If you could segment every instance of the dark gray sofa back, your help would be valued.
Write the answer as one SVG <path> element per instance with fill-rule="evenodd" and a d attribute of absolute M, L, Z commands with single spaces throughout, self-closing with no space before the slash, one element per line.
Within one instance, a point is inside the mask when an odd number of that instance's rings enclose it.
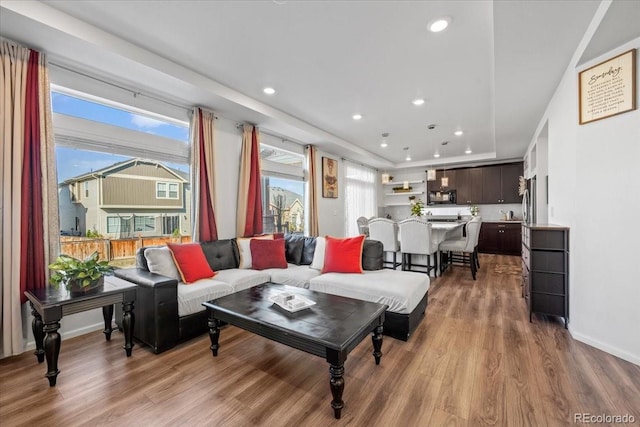
<path fill-rule="evenodd" d="M 211 267 L 215 271 L 236 268 L 239 266 L 239 254 L 236 239 L 224 239 L 220 240 L 201 243 L 202 248 L 206 258 Z M 285 251 L 288 262 L 299 265 L 310 265 L 313 260 L 316 243 L 316 238 L 296 235 L 287 235 L 285 238 Z M 381 242 L 374 240 L 366 239 L 363 246 L 362 263 L 363 270 L 379 270 L 383 268 L 383 246 Z M 142 270 L 148 271 L 148 264 L 143 252 L 148 248 L 144 247 L 137 251 L 136 256 L 136 267 Z"/>

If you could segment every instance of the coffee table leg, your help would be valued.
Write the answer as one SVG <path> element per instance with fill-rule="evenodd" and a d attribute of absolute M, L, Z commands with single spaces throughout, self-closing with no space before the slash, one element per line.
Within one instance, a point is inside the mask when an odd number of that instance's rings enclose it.
<path fill-rule="evenodd" d="M 36 347 L 34 354 L 37 357 L 38 363 L 42 363 L 45 358 L 45 352 L 43 348 L 43 343 L 44 335 L 42 318 L 41 317 L 32 304 L 31 305 L 31 312 L 33 316 L 32 325 L 32 331 L 34 336 Z"/>
<path fill-rule="evenodd" d="M 208 321 L 209 333 L 211 344 L 210 348 L 214 357 L 218 355 L 219 343 L 218 345 L 220 332 L 219 325 L 219 320 L 211 316 Z"/>
<path fill-rule="evenodd" d="M 330 364 L 330 386 L 333 398 L 331 405 L 334 411 L 335 418 L 340 419 L 341 415 L 341 411 L 344 407 L 344 403 L 342 399 L 342 396 L 344 388 L 344 365 L 342 364 L 338 365 Z"/>
<path fill-rule="evenodd" d="M 55 386 L 59 371 L 57 367 L 58 359 L 60 350 L 61 340 L 60 334 L 57 332 L 61 324 L 57 321 L 56 321 L 45 324 L 43 330 L 46 334 L 43 341 L 45 354 L 47 362 L 47 372 L 44 376 L 49 379 L 50 387 Z"/>
<path fill-rule="evenodd" d="M 111 337 L 112 329 L 113 305 L 102 306 L 103 316 L 105 328 L 103 332 L 107 341 L 110 341 Z"/>
<path fill-rule="evenodd" d="M 124 347 L 127 357 L 131 357 L 133 346 L 133 331 L 135 319 L 133 312 L 134 304 L 132 300 L 128 302 L 123 302 L 123 314 L 122 325 L 125 338 L 125 343 Z"/>
<path fill-rule="evenodd" d="M 374 349 L 373 354 L 375 361 L 376 365 L 379 365 L 382 354 L 381 350 L 383 339 L 382 335 L 383 329 L 383 325 L 379 325 L 375 327 L 372 333 L 372 340 Z"/>

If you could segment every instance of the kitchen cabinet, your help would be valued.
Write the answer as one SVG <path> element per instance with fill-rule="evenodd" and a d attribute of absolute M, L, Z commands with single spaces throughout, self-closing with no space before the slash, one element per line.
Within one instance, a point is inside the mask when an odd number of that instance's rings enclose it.
<path fill-rule="evenodd" d="M 569 229 L 565 227 L 535 224 L 531 225 L 523 224 L 522 229 L 522 294 L 526 301 L 530 314 L 530 322 L 533 313 L 539 313 L 563 317 L 565 329 L 568 327 L 569 306 Z"/>
<path fill-rule="evenodd" d="M 518 193 L 519 176 L 523 174 L 523 162 L 515 163 L 489 166 L 482 168 L 482 203 L 487 204 L 520 203 L 521 199 Z"/>
<path fill-rule="evenodd" d="M 456 170 L 456 179 L 457 201 L 458 205 L 468 204 L 466 205 L 479 204 L 483 199 L 482 195 L 483 191 L 482 184 L 483 168 L 478 167 L 476 168 L 465 168 Z"/>
<path fill-rule="evenodd" d="M 496 223 L 490 222 L 482 222 L 478 244 L 478 252 L 487 253 L 509 255 L 521 255 L 521 223 L 517 222 L 510 223 L 506 222 L 500 222 Z"/>

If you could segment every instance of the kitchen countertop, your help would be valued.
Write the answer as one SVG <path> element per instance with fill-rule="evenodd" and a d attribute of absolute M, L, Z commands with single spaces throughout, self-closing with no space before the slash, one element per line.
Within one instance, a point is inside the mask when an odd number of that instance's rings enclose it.
<path fill-rule="evenodd" d="M 490 223 L 518 223 L 520 224 L 524 221 L 520 220 L 484 220 L 481 222 Z"/>

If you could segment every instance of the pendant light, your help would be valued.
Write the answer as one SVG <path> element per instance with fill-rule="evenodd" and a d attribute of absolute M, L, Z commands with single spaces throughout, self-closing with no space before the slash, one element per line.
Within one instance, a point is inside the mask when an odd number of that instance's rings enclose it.
<path fill-rule="evenodd" d="M 441 187 L 448 187 L 448 182 L 449 184 L 448 178 L 446 175 L 446 166 L 443 166 L 443 175 L 441 178 Z M 443 150 L 444 153 L 444 145 L 445 147 L 448 143 L 448 141 L 445 141 L 441 143 Z"/>
<path fill-rule="evenodd" d="M 427 175 L 427 181 L 435 181 L 436 179 L 436 169 L 432 168 L 431 168 L 426 171 Z"/>

